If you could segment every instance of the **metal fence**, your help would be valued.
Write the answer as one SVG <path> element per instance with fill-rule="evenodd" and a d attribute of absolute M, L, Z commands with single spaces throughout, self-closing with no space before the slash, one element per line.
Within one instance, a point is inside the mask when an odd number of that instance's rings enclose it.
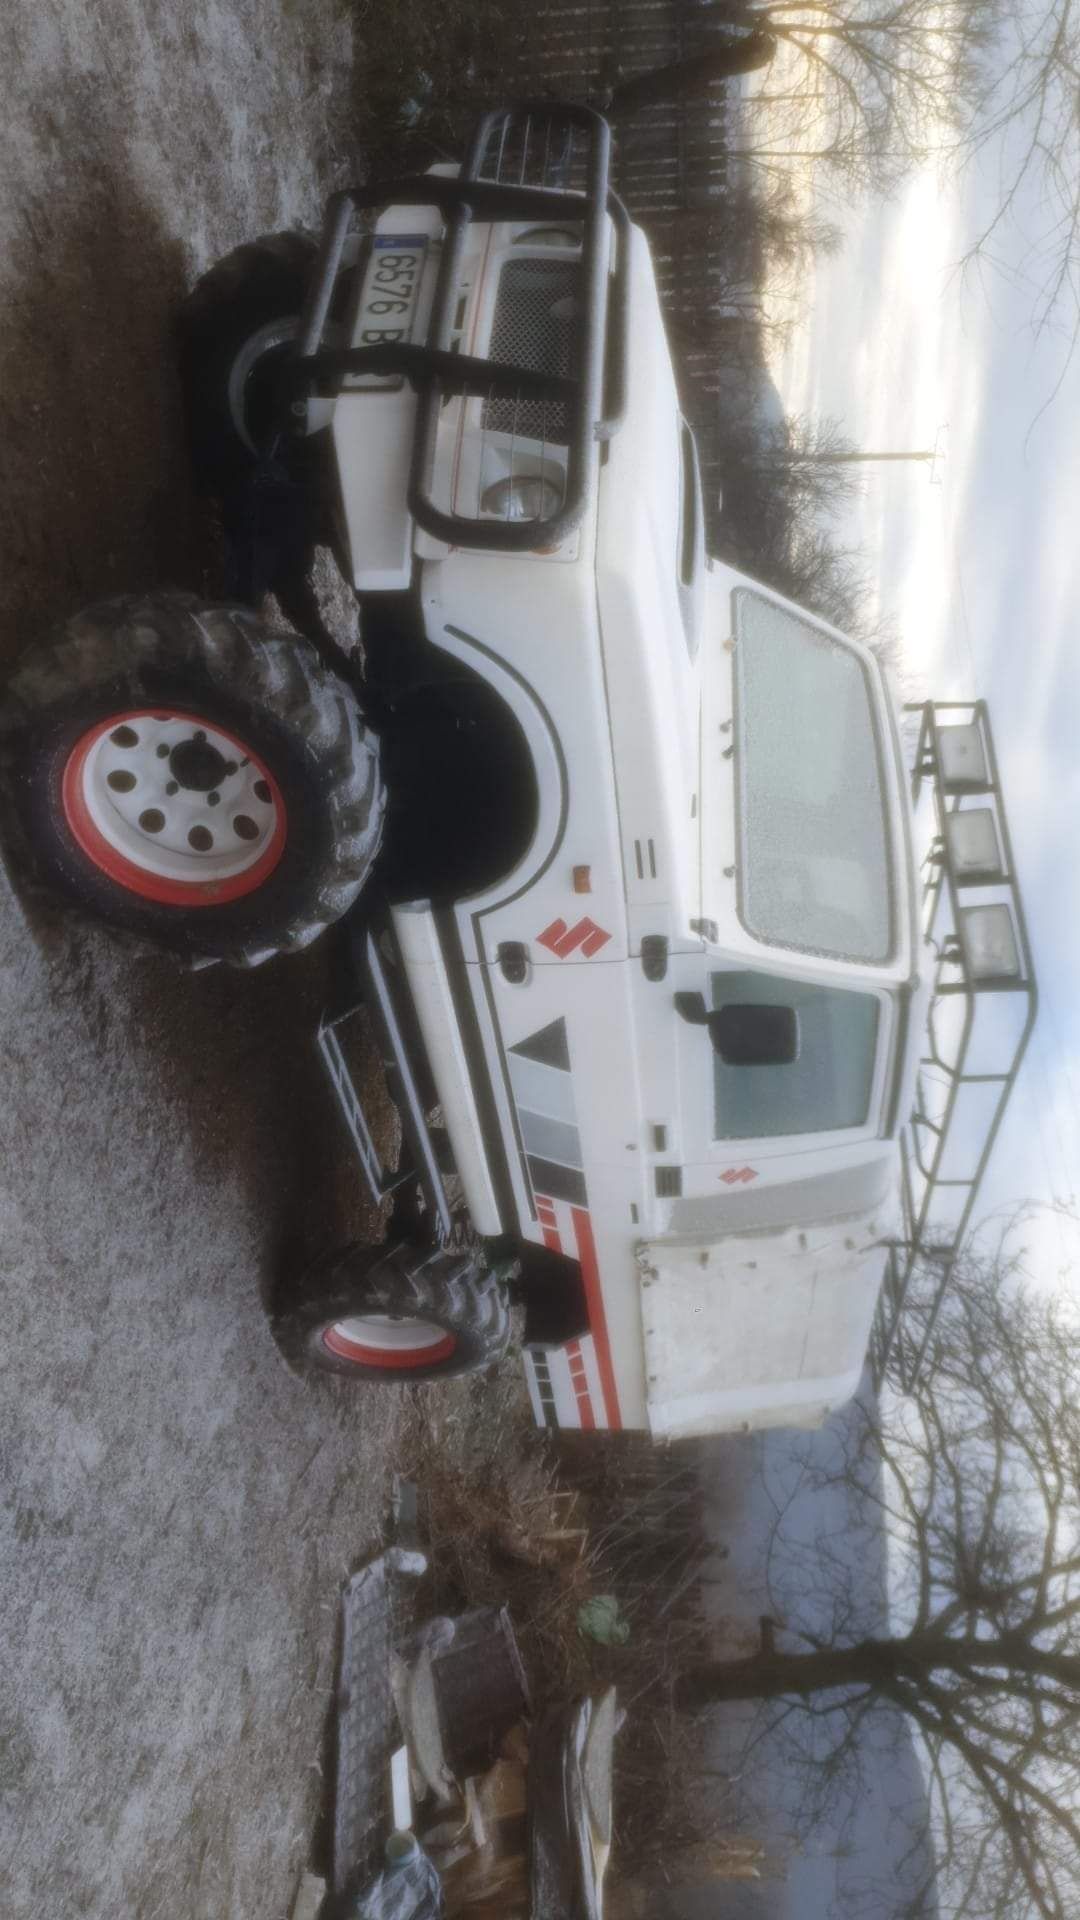
<path fill-rule="evenodd" d="M 753 329 L 754 293 L 750 284 L 733 285 L 729 233 L 712 232 L 709 214 L 727 200 L 735 183 L 731 158 L 740 98 L 738 82 L 729 82 L 672 105 L 659 104 L 621 115 L 616 126 L 615 182 L 632 216 L 649 234 L 661 299 L 671 332 L 684 408 L 698 439 L 707 501 L 719 492 L 721 339 Z M 507 77 L 517 96 L 560 96 L 602 105 L 614 82 L 689 58 L 704 57 L 728 26 L 723 9 L 693 0 L 589 0 L 576 4 L 539 0 L 522 5 L 506 28 Z"/>

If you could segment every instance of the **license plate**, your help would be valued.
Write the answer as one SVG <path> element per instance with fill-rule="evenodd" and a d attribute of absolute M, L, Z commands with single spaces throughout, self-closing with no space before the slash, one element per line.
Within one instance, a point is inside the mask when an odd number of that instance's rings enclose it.
<path fill-rule="evenodd" d="M 372 251 L 366 274 L 353 340 L 355 347 L 375 346 L 409 339 L 415 317 L 428 239 L 427 235 L 378 233 L 373 236 Z M 401 376 L 365 375 L 351 376 L 347 383 L 350 388 L 387 388 L 401 385 Z"/>

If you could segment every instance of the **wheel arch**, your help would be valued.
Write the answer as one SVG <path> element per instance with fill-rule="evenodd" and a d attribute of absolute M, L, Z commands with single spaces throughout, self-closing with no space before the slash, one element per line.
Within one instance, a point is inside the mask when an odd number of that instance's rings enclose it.
<path fill-rule="evenodd" d="M 524 1300 L 526 1315 L 523 1344 L 560 1345 L 589 1333 L 591 1328 L 588 1300 L 580 1261 L 569 1255 L 529 1241 L 518 1245 L 517 1250 L 521 1268 L 520 1289 Z"/>
<path fill-rule="evenodd" d="M 459 896 L 472 912 L 480 913 L 529 889 L 551 865 L 564 836 L 569 806 L 569 787 L 565 754 L 554 719 L 535 686 L 489 644 L 461 627 L 447 623 L 429 643 L 455 660 L 496 693 L 509 718 L 516 726 L 529 754 L 536 797 L 536 818 L 516 860 L 488 885 Z"/>

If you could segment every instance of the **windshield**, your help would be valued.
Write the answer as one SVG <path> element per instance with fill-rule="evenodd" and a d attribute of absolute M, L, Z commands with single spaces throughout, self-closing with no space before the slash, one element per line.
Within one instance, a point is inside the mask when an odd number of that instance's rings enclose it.
<path fill-rule="evenodd" d="M 783 979 L 749 970 L 713 972 L 710 981 L 713 1007 L 734 1004 L 784 1005 L 795 1008 L 799 1031 L 798 1057 L 790 1064 L 778 1066 L 730 1066 L 714 1054 L 715 1138 L 753 1139 L 852 1128 L 866 1124 L 869 1115 L 877 1047 L 879 1004 L 875 995 Z"/>
<path fill-rule="evenodd" d="M 754 592 L 736 590 L 734 604 L 740 832 L 740 914 L 747 929 L 763 942 L 853 961 L 880 962 L 888 958 L 893 944 L 889 851 L 877 731 L 865 667 L 854 651 L 803 619 Z"/>

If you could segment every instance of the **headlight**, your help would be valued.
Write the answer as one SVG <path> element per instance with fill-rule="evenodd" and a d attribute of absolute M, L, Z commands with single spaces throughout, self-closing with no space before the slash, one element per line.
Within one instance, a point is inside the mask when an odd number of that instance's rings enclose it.
<path fill-rule="evenodd" d="M 553 517 L 562 504 L 562 489 L 550 480 L 540 475 L 525 475 L 501 479 L 486 489 L 481 498 L 482 509 L 487 513 L 512 521 L 543 521 Z"/>

